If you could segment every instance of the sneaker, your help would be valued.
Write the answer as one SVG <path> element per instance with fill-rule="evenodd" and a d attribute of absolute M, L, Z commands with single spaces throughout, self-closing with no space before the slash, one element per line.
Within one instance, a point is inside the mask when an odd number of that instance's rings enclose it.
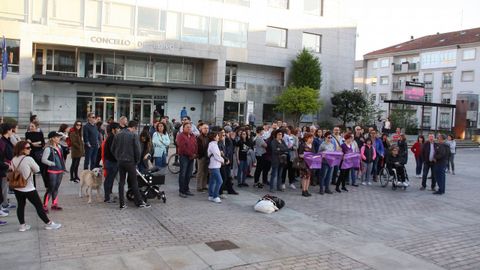
<path fill-rule="evenodd" d="M 217 197 L 213 199 L 213 202 L 217 203 L 221 203 L 222 202 L 220 198 L 218 197 Z"/>
<path fill-rule="evenodd" d="M 7 224 L 7 222 L 5 221 L 1 221 L 0 219 L 0 226 L 3 226 Z"/>
<path fill-rule="evenodd" d="M 118 202 L 114 199 L 110 199 L 108 200 L 104 200 L 104 202 L 110 204 L 116 203 Z"/>
<path fill-rule="evenodd" d="M 366 184 L 371 185 L 372 185 L 372 182 L 369 182 Z"/>
<path fill-rule="evenodd" d="M 417 173 L 416 178 L 421 178 L 421 175 L 418 175 Z"/>
<path fill-rule="evenodd" d="M 406 187 L 410 186 L 409 185 L 409 183 L 407 182 L 403 182 L 403 186 Z"/>
<path fill-rule="evenodd" d="M 138 208 L 150 208 L 151 206 L 151 205 L 144 202 L 141 202 L 139 206 L 138 204 Z"/>
<path fill-rule="evenodd" d="M 223 194 L 221 194 L 220 197 L 222 199 L 226 199 L 227 197 L 227 195 Z"/>
<path fill-rule="evenodd" d="M 6 217 L 10 214 L 9 213 L 2 210 L 0 210 L 0 217 Z"/>
<path fill-rule="evenodd" d="M 284 184 L 282 184 L 281 189 L 284 190 L 286 189 L 286 185 Z"/>
<path fill-rule="evenodd" d="M 57 211 L 63 210 L 63 208 L 57 205 L 52 205 L 51 208 L 51 210 L 59 210 Z"/>
<path fill-rule="evenodd" d="M 16 205 L 12 203 L 8 203 L 7 206 L 3 207 L 4 208 L 8 208 L 13 209 L 11 208 L 16 208 Z"/>
<path fill-rule="evenodd" d="M 296 187 L 292 182 L 292 185 L 291 183 L 289 187 L 294 190 L 296 189 Z"/>
<path fill-rule="evenodd" d="M 77 179 L 70 179 L 71 182 L 75 183 L 79 183 L 80 181 Z"/>
<path fill-rule="evenodd" d="M 364 186 L 368 184 L 365 182 L 360 183 Z"/>
<path fill-rule="evenodd" d="M 210 196 L 208 198 L 209 201 L 213 201 L 214 198 Z"/>
<path fill-rule="evenodd" d="M 63 225 L 55 223 L 52 221 L 44 227 L 46 228 L 44 229 L 49 230 L 54 230 L 58 229 Z"/>
<path fill-rule="evenodd" d="M 422 186 L 421 188 L 420 186 L 420 190 L 425 190 L 426 188 Z"/>
<path fill-rule="evenodd" d="M 179 196 L 183 198 L 187 198 L 187 195 L 183 193 L 179 193 Z"/>
<path fill-rule="evenodd" d="M 21 226 L 20 224 L 19 230 L 20 232 L 24 232 L 30 230 L 31 228 L 31 226 L 26 224 L 22 224 Z"/>
<path fill-rule="evenodd" d="M 122 209 L 126 209 L 127 207 L 127 205 L 125 204 L 121 204 L 119 208 Z"/>
<path fill-rule="evenodd" d="M 188 196 L 194 196 L 194 194 L 192 192 L 188 191 L 184 194 Z"/>
<path fill-rule="evenodd" d="M 43 206 L 43 208 L 44 212 L 48 214 L 49 212 L 49 211 L 47 206 Z"/>

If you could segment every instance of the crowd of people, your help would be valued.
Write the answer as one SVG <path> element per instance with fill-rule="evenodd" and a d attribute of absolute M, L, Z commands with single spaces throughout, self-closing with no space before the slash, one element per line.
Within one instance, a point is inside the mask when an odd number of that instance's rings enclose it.
<path fill-rule="evenodd" d="M 139 194 L 136 171 L 143 172 L 153 167 L 166 168 L 170 145 L 175 144 L 180 170 L 178 175 L 179 197 L 186 198 L 195 194 L 190 190 L 190 180 L 195 174 L 197 194 L 208 193 L 208 200 L 220 204 L 227 194 L 238 195 L 237 190 L 249 187 L 248 178 L 253 178 L 253 187 L 260 189 L 268 187 L 270 193 L 285 191 L 287 187 L 296 191 L 298 184 L 303 197 L 311 197 L 311 186 L 317 186 L 320 195 L 347 192 L 347 185 L 358 187 L 357 182 L 368 187 L 378 180 L 380 170 L 385 166 L 390 170 L 397 169 L 401 184 L 407 185 L 404 167 L 408 160 L 408 150 L 412 150 L 416 161 L 416 176 L 422 179 L 422 190 L 426 189 L 428 175 L 431 170 L 431 188 L 434 194 L 445 194 L 445 172 L 454 173 L 454 160 L 456 145 L 453 135 L 439 134 L 436 141 L 433 133 L 428 135 L 428 142 L 422 135 L 409 149 L 406 137 L 398 128 L 395 133 L 388 132 L 380 134 L 375 127 L 356 127 L 343 130 L 338 126 L 329 131 L 315 126 L 294 127 L 281 120 L 254 128 L 254 117 L 248 126 L 225 122 L 223 126 L 212 126 L 200 121 L 195 126 L 188 115 L 182 109 L 181 122 L 172 121 L 166 116 L 156 119 L 152 126 L 147 125 L 139 131 L 138 122 L 121 117 L 117 123 L 110 119 L 105 124 L 93 113 L 88 114 L 86 124 L 76 120 L 71 127 L 63 123 L 57 131 L 49 132 L 46 141 L 37 117 L 33 115 L 23 141 L 18 135 L 16 125 L 1 123 L 0 153 L 1 201 L 0 217 L 7 216 L 12 208 L 16 208 L 21 232 L 31 228 L 24 221 L 24 210 L 27 198 L 35 207 L 38 215 L 45 223 L 46 229 L 58 229 L 61 225 L 50 220 L 47 215 L 50 210 L 58 211 L 63 209 L 59 202 L 59 189 L 64 173 L 69 172 L 71 183 L 78 183 L 80 161 L 84 156 L 83 171 L 101 167 L 104 173 L 104 203 L 119 204 L 120 209 L 126 208 L 124 185 L 126 181 L 133 194 L 135 205 L 140 208 L 150 207 Z M 310 168 L 305 156 L 329 153 L 358 154 L 361 161 L 358 166 L 333 165 L 324 157 L 321 161 L 321 168 Z M 8 201 L 7 171 L 18 169 L 27 181 L 27 186 L 13 189 L 18 206 Z M 42 200 L 36 190 L 36 176 L 41 175 L 46 191 Z M 118 198 L 112 195 L 115 179 L 119 179 Z M 66 165 L 67 155 L 71 155 L 71 164 L 68 171 Z M 0 225 L 5 225 L 6 221 L 0 220 Z"/>

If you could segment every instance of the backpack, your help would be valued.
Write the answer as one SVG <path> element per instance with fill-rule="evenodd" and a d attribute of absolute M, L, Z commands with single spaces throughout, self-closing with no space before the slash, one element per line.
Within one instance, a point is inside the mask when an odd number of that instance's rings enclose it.
<path fill-rule="evenodd" d="M 267 194 L 262 197 L 262 200 L 269 200 L 273 202 L 275 206 L 279 209 L 283 208 L 285 205 L 285 201 L 275 196 Z"/>
<path fill-rule="evenodd" d="M 25 155 L 21 160 L 16 168 L 13 164 L 12 162 L 11 167 L 12 165 L 13 169 L 7 173 L 7 177 L 9 184 L 10 188 L 14 189 L 15 188 L 22 188 L 26 187 L 27 183 L 27 179 L 30 178 L 31 174 L 26 179 L 24 178 L 22 173 L 18 170 L 18 168 L 23 161 L 25 157 Z"/>

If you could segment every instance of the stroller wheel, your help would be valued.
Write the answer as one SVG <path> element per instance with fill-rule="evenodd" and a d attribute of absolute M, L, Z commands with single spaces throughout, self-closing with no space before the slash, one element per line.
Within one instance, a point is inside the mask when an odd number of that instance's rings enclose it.
<path fill-rule="evenodd" d="M 126 196 L 127 200 L 132 201 L 134 200 L 134 194 L 132 190 L 128 190 L 126 194 Z"/>
<path fill-rule="evenodd" d="M 166 197 L 165 192 L 162 191 L 161 195 L 160 196 L 161 200 L 162 198 L 163 203 L 166 203 Z"/>

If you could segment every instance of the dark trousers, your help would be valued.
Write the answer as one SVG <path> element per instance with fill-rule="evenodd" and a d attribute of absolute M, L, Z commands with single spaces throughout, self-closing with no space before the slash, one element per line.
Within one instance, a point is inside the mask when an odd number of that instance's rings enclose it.
<path fill-rule="evenodd" d="M 288 173 L 289 184 L 293 184 L 295 181 L 295 170 L 292 165 L 294 164 L 292 163 L 289 159 L 286 167 L 284 167 L 281 178 L 282 180 L 282 184 L 285 184 L 287 175 Z"/>
<path fill-rule="evenodd" d="M 20 222 L 20 224 L 25 224 L 25 206 L 27 202 L 27 199 L 35 208 L 36 211 L 37 209 L 37 214 L 40 219 L 46 224 L 50 222 L 50 219 L 48 219 L 47 215 L 43 209 L 42 201 L 40 199 L 36 190 L 33 190 L 28 192 L 24 192 L 16 190 L 14 190 L 15 194 L 15 198 L 17 198 L 17 214 L 18 222 Z"/>
<path fill-rule="evenodd" d="M 98 150 L 98 146 L 95 146 L 89 147 L 85 145 L 85 155 L 84 166 L 84 170 L 90 169 L 91 170 L 95 168 Z"/>
<path fill-rule="evenodd" d="M 431 170 L 431 178 L 432 176 L 431 184 L 431 188 L 434 189 L 436 185 L 436 177 L 434 168 L 434 164 L 433 162 L 425 161 L 423 165 L 422 185 L 425 189 L 427 182 L 427 178 L 429 170 Z"/>
<path fill-rule="evenodd" d="M 262 173 L 265 168 L 265 160 L 264 156 L 256 156 L 256 168 L 254 174 L 254 183 L 258 183 L 260 178 L 261 173 Z"/>
<path fill-rule="evenodd" d="M 340 175 L 337 180 L 336 183 L 336 185 L 337 189 L 340 185 L 341 184 L 343 189 L 344 187 L 345 189 L 346 182 L 349 176 L 350 170 L 351 169 L 340 169 Z"/>
<path fill-rule="evenodd" d="M 180 155 L 179 160 L 180 164 L 179 181 L 179 192 L 184 194 L 188 192 L 189 192 L 189 185 L 190 179 L 192 175 L 192 172 L 194 164 L 194 159 L 191 159 L 187 156 Z"/>
<path fill-rule="evenodd" d="M 232 177 L 231 178 L 231 173 L 228 171 L 232 169 L 227 165 L 228 166 L 223 166 L 220 168 L 220 172 L 223 182 L 221 186 L 221 188 L 219 192 L 220 196 L 225 191 L 227 191 L 229 193 L 234 193 Z"/>
<path fill-rule="evenodd" d="M 267 184 L 269 182 L 268 179 L 268 174 L 271 168 L 271 161 L 265 158 L 264 159 L 264 167 L 262 171 L 262 182 L 263 184 Z"/>
<path fill-rule="evenodd" d="M 136 178 L 136 164 L 133 162 L 118 162 L 118 173 L 120 174 L 119 185 L 119 195 L 120 205 L 125 204 L 124 196 L 125 196 L 124 188 L 126 179 L 128 173 L 128 179 L 127 179 L 129 186 L 132 190 L 134 194 L 134 200 L 136 205 L 139 206 L 143 200 L 141 199 Z"/>
<path fill-rule="evenodd" d="M 15 190 L 14 189 L 15 196 L 17 200 L 18 205 L 17 206 L 17 217 L 19 221 L 20 224 L 25 224 L 24 215 L 25 208 L 26 204 L 26 200 L 30 201 L 35 208 L 37 212 L 37 214 L 42 220 L 45 224 L 49 223 L 50 221 L 45 212 L 43 209 L 43 206 L 40 198 L 36 190 L 35 190 L 28 192 L 23 192 Z"/>
<path fill-rule="evenodd" d="M 419 157 L 414 158 L 416 159 L 416 175 L 421 175 L 422 171 L 423 164 L 424 162 L 422 157 L 421 156 Z"/>
<path fill-rule="evenodd" d="M 78 171 L 81 158 L 72 158 L 72 161 L 70 169 L 70 178 L 73 179 L 79 179 L 78 175 Z"/>
<path fill-rule="evenodd" d="M 444 192 L 445 194 L 445 189 L 446 177 L 445 172 L 446 168 L 446 164 L 438 163 L 434 165 L 435 177 L 439 187 L 438 192 L 443 194 Z"/>
<path fill-rule="evenodd" d="M 110 196 L 112 193 L 114 181 L 116 176 L 118 172 L 118 167 L 117 162 L 113 162 L 108 160 L 105 160 L 105 164 L 107 172 L 107 175 L 104 182 L 104 195 L 105 201 L 109 201 L 110 200 Z"/>
<path fill-rule="evenodd" d="M 339 168 L 339 166 L 334 166 L 333 168 L 331 184 L 333 185 L 337 183 L 338 174 Z"/>

